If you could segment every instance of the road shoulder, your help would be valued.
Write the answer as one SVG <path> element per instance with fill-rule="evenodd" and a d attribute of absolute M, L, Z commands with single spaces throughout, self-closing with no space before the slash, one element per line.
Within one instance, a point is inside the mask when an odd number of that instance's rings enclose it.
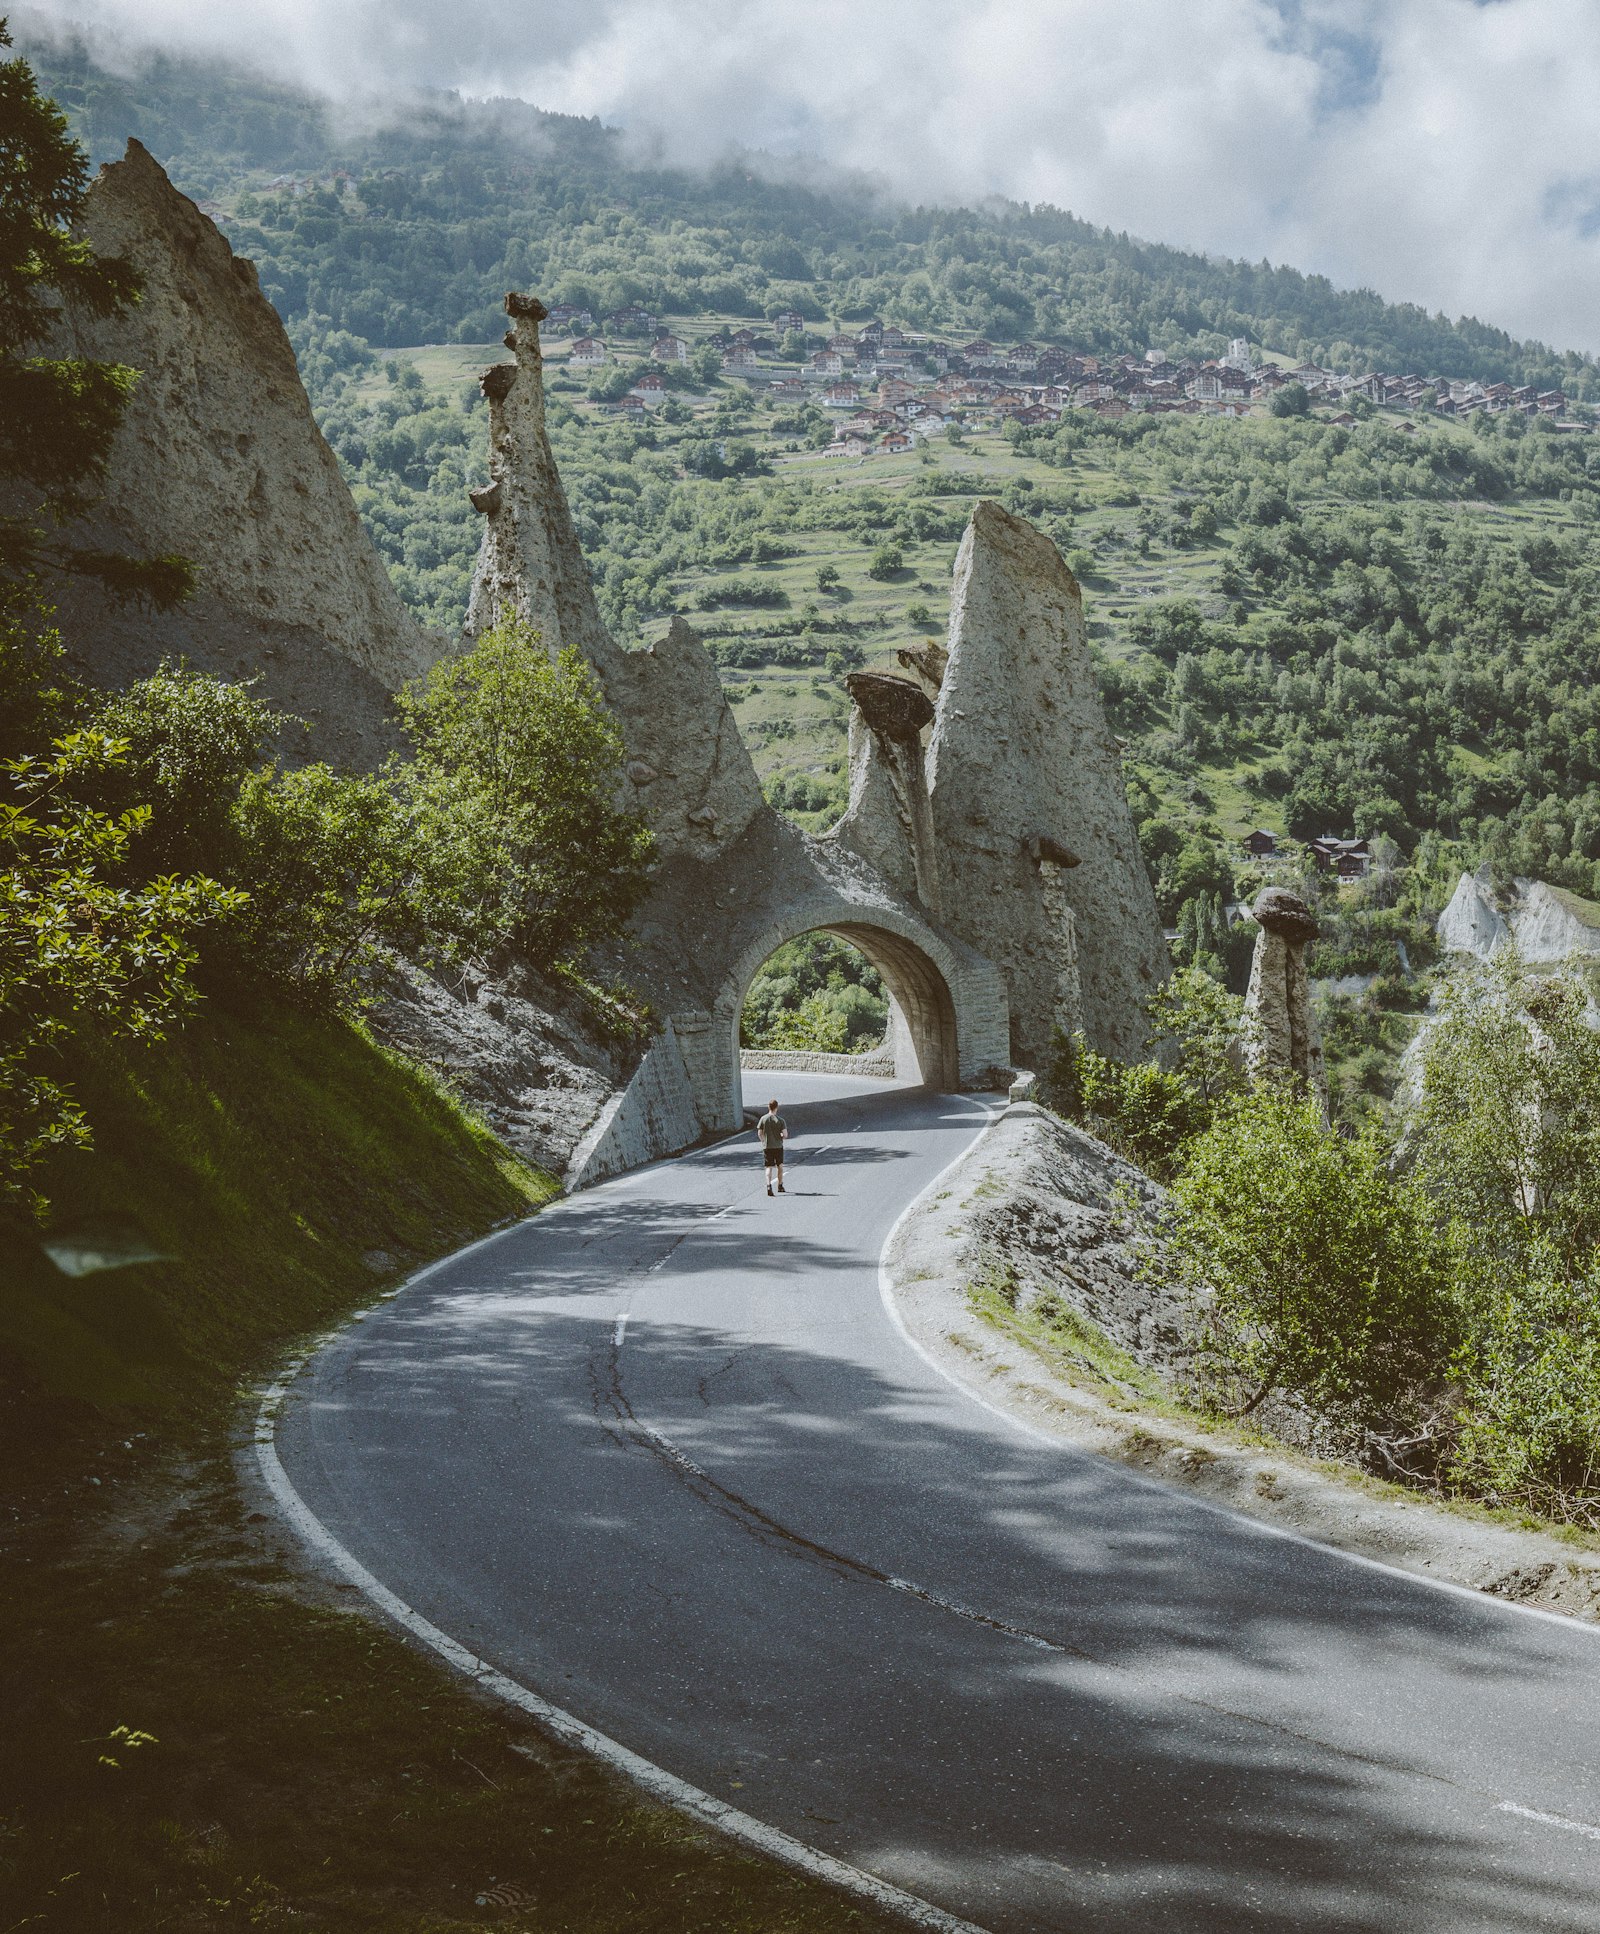
<path fill-rule="evenodd" d="M 1600 1624 L 1600 1550 L 1549 1531 L 1512 1529 L 1466 1507 L 1448 1506 L 1193 1417 L 1163 1397 L 1153 1377 L 1119 1373 L 1116 1349 L 1062 1350 L 981 1290 L 993 1260 L 974 1226 L 1008 1198 L 1038 1194 L 1041 1146 L 1053 1120 L 1030 1103 L 1009 1107 L 895 1227 L 882 1257 L 884 1293 L 911 1341 L 948 1378 L 1019 1426 L 1112 1461 L 1211 1503 L 1362 1558 L 1537 1609 Z M 1081 1218 L 1105 1210 L 1106 1200 L 1088 1198 L 1088 1167 L 1060 1188 L 1059 1208 Z"/>

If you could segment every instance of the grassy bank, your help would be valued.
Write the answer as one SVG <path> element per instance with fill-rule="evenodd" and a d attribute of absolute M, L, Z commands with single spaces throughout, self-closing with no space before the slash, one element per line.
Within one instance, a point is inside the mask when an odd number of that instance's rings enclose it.
<path fill-rule="evenodd" d="M 827 1894 L 712 1843 L 517 1718 L 489 1705 L 356 1610 L 353 1593 L 307 1582 L 238 1492 L 231 1458 L 242 1389 L 265 1374 L 292 1341 L 338 1319 L 409 1268 L 549 1198 L 553 1182 L 519 1164 L 424 1078 L 350 1028 L 284 1011 L 246 1020 L 215 1008 L 155 1056 L 87 1056 L 73 1074 L 99 1132 L 93 1156 L 62 1159 L 46 1182 L 63 1230 L 131 1216 L 165 1259 L 69 1281 L 26 1239 L 8 1245 L 0 1307 L 10 1589 L 0 1605 L 0 1687 L 12 1750 L 0 1758 L 0 1928 L 101 1934 L 273 1927 L 436 1934 L 489 1925 L 606 1934 L 611 1930 L 833 1930 L 870 1924 Z"/>

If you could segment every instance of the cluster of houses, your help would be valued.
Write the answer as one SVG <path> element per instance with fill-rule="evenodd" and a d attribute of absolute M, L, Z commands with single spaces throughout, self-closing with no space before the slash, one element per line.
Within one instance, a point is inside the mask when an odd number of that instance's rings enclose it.
<path fill-rule="evenodd" d="M 1326 834 L 1303 842 L 1303 850 L 1319 872 L 1335 874 L 1341 882 L 1363 879 L 1370 872 L 1373 861 L 1370 840 L 1365 838 L 1347 838 Z M 1246 857 L 1258 860 L 1272 859 L 1280 856 L 1288 843 L 1268 830 L 1258 828 L 1246 835 L 1242 843 Z"/>
<path fill-rule="evenodd" d="M 719 352 L 723 369 L 745 376 L 779 399 L 811 400 L 840 415 L 833 446 L 838 453 L 900 450 L 958 423 L 986 426 L 1047 424 L 1076 409 L 1114 418 L 1136 412 L 1240 416 L 1269 402 L 1277 390 L 1299 383 L 1314 403 L 1335 407 L 1335 422 L 1356 420 L 1346 407 L 1356 401 L 1413 411 L 1427 406 L 1453 417 L 1512 411 L 1560 419 L 1568 404 L 1562 391 L 1373 373 L 1353 377 L 1307 363 L 1295 368 L 1263 364 L 1247 340 L 1234 340 L 1225 356 L 1208 361 L 1171 360 L 1159 352 L 1105 357 L 1027 341 L 1002 345 L 980 337 L 957 345 L 874 320 L 827 338 L 798 365 L 773 364 L 784 341 L 791 355 L 806 331 L 805 318 L 792 309 L 759 326 L 724 329 L 704 342 Z M 647 358 L 664 363 L 687 363 L 694 347 L 645 309 L 627 308 L 601 318 L 607 330 L 648 341 Z M 598 368 L 614 359 L 590 312 L 560 305 L 550 312 L 550 325 L 574 333 L 568 361 L 575 369 Z M 616 408 L 634 414 L 662 399 L 666 386 L 645 376 Z"/>

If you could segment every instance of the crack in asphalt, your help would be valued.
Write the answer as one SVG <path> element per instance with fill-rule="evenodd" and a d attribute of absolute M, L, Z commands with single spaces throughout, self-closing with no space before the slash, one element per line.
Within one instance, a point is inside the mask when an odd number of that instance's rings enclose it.
<path fill-rule="evenodd" d="M 620 1352 L 614 1347 L 590 1358 L 594 1410 L 599 1425 L 619 1446 L 629 1442 L 651 1453 L 683 1487 L 758 1541 L 829 1570 L 835 1575 L 894 1591 L 925 1605 L 1038 1650 L 1068 1657 L 1135 1680 L 1135 1668 L 980 1610 L 806 1536 L 711 1475 L 668 1438 L 637 1415 L 621 1383 Z M 1282 1721 L 1180 1691 L 1166 1695 L 1180 1704 L 1262 1730 L 1375 1769 L 1425 1780 L 1504 1810 L 1501 1795 L 1404 1759 L 1360 1750 Z M 606 1421 L 608 1409 L 616 1423 Z"/>

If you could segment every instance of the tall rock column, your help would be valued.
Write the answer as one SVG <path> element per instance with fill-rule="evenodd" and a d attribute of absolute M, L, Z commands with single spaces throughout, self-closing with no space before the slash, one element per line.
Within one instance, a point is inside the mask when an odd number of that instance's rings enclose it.
<path fill-rule="evenodd" d="M 504 300 L 512 326 L 505 339 L 516 360 L 491 366 L 479 379 L 490 409 L 489 484 L 469 493 L 474 507 L 486 520 L 470 595 L 466 631 L 473 638 L 510 615 L 537 627 L 551 656 L 564 647 L 576 647 L 605 682 L 621 654 L 604 627 L 547 436 L 539 325 L 549 312 L 536 297 L 512 292 Z"/>
<path fill-rule="evenodd" d="M 1118 749 L 1105 720 L 1076 581 L 1049 538 L 996 503 L 982 500 L 975 507 L 955 567 L 948 659 L 940 670 L 937 713 L 928 755 L 929 793 L 940 866 L 943 918 L 963 939 L 1000 965 L 1010 993 L 1013 1063 L 1042 1068 L 1055 1027 L 1080 1026 L 1092 1048 L 1123 1058 L 1135 1056 L 1147 1040 L 1146 1002 L 1170 969 L 1158 913 L 1129 812 Z"/>
<path fill-rule="evenodd" d="M 1305 958 L 1307 946 L 1318 935 L 1318 923 L 1306 903 L 1287 889 L 1272 887 L 1260 893 L 1251 911 L 1259 927 L 1246 999 L 1244 1048 L 1246 1065 L 1252 1076 L 1289 1075 L 1298 1078 L 1317 1096 L 1326 1115 L 1328 1098 L 1323 1052 L 1315 1019 Z"/>
<path fill-rule="evenodd" d="M 935 717 L 935 707 L 919 685 L 887 673 L 850 673 L 845 681 L 853 703 L 849 747 L 850 797 L 848 810 L 830 837 L 864 857 L 901 890 L 937 917 L 939 910 L 939 873 L 921 735 Z"/>
<path fill-rule="evenodd" d="M 469 494 L 485 522 L 465 627 L 472 638 L 512 614 L 538 629 L 547 652 L 575 647 L 594 671 L 628 750 L 626 798 L 650 821 L 661 858 L 711 859 L 739 837 L 764 808 L 759 783 L 708 652 L 690 627 L 675 618 L 664 636 L 640 651 L 623 651 L 604 627 L 546 431 L 539 325 L 548 311 L 536 297 L 512 292 L 504 299 L 513 326 L 505 339 L 516 360 L 491 366 L 480 379 L 490 407 L 489 482 Z"/>

